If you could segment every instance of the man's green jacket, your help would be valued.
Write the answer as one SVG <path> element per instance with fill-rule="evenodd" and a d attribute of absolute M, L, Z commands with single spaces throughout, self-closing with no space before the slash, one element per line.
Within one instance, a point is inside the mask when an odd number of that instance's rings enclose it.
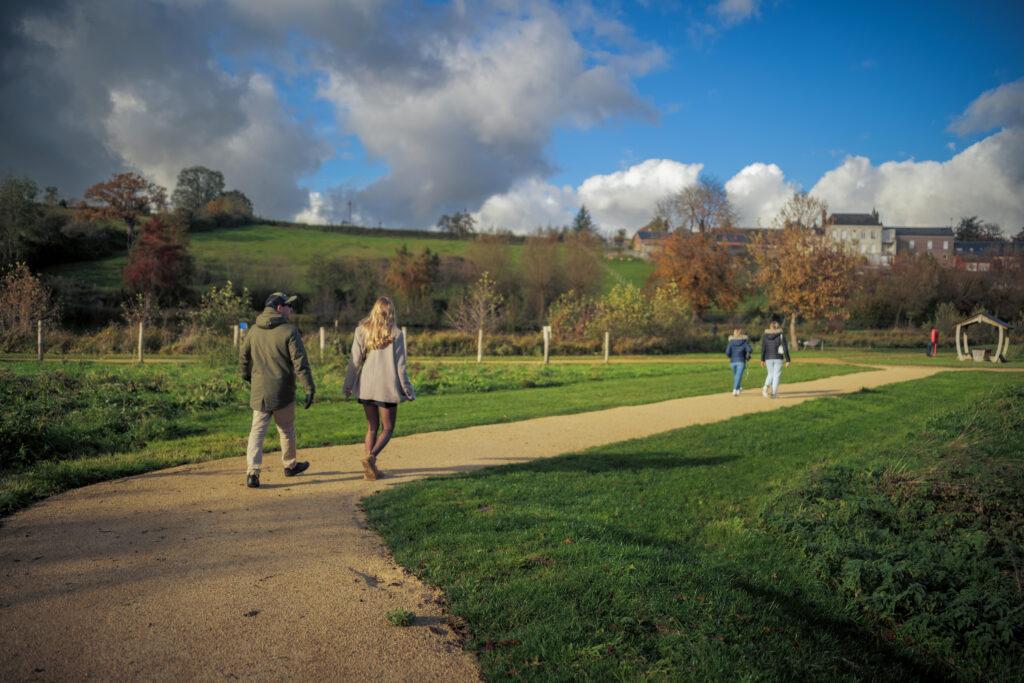
<path fill-rule="evenodd" d="M 267 307 L 258 317 L 255 324 L 245 337 L 240 353 L 240 368 L 243 379 L 251 382 L 251 397 L 250 404 L 253 410 L 271 412 L 295 402 L 296 392 L 296 375 L 301 380 L 307 395 L 315 391 L 310 365 L 298 329 L 272 308 Z"/>

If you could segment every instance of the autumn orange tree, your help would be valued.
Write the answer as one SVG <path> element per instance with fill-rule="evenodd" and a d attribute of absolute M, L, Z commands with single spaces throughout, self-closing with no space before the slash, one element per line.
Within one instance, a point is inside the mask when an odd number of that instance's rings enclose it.
<path fill-rule="evenodd" d="M 130 250 L 135 236 L 136 227 L 142 218 L 152 213 L 166 208 L 167 196 L 164 188 L 149 181 L 140 175 L 128 172 L 115 174 L 108 181 L 94 185 L 86 190 L 84 195 L 85 201 L 78 206 L 78 215 L 87 220 L 119 220 L 125 224 L 128 250 Z"/>
<path fill-rule="evenodd" d="M 673 283 L 681 296 L 688 304 L 694 318 L 698 318 L 714 305 L 724 308 L 730 308 L 738 302 L 740 293 L 737 278 L 737 265 L 735 260 L 715 238 L 714 233 L 676 231 L 665 240 L 661 249 L 654 257 L 654 278 L 663 283 Z"/>
<path fill-rule="evenodd" d="M 762 234 L 754 237 L 751 253 L 757 267 L 755 281 L 767 295 L 772 306 L 787 315 L 790 321 L 790 343 L 796 344 L 796 319 L 846 319 L 849 315 L 847 303 L 853 285 L 855 272 L 863 258 L 847 250 L 846 246 L 812 230 L 791 224 L 783 229 Z"/>
<path fill-rule="evenodd" d="M 411 312 L 412 308 L 420 305 L 429 295 L 438 275 L 440 267 L 440 257 L 426 248 L 418 255 L 413 254 L 403 244 L 389 260 L 384 276 L 385 281 L 399 296 L 400 305 L 403 313 Z"/>

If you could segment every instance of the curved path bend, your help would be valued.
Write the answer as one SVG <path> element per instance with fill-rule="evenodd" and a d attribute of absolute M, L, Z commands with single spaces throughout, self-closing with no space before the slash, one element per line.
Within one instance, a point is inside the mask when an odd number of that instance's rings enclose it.
<path fill-rule="evenodd" d="M 463 650 L 442 609 L 442 596 L 397 566 L 379 538 L 365 526 L 357 502 L 373 491 L 417 478 L 556 455 L 669 430 L 792 405 L 816 398 L 926 377 L 943 369 L 922 367 L 892 367 L 784 386 L 779 400 L 766 400 L 756 390 L 735 399 L 730 393 L 394 438 L 380 462 L 391 478 L 365 483 L 359 464 L 361 445 L 306 449 L 299 456 L 312 462 L 308 473 L 286 481 L 272 453 L 259 490 L 245 489 L 243 457 L 185 466 L 95 485 L 57 495 L 3 521 L 0 531 L 0 621 L 4 642 L 0 652 L 0 676 L 6 680 L 203 680 L 246 679 L 464 681 L 480 679 L 474 657 Z M 412 628 L 389 626 L 384 614 L 399 607 L 417 614 Z"/>

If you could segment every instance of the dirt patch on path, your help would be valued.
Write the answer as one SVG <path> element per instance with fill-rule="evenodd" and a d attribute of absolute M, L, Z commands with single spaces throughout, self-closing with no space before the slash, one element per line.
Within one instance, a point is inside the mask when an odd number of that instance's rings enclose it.
<path fill-rule="evenodd" d="M 379 538 L 365 527 L 357 502 L 377 489 L 418 478 L 550 456 L 877 386 L 927 377 L 943 369 L 923 367 L 893 367 L 783 386 L 781 398 L 769 401 L 754 390 L 737 398 L 729 393 L 395 438 L 379 463 L 391 477 L 373 484 L 361 480 L 360 445 L 303 450 L 299 457 L 312 461 L 308 474 L 286 480 L 271 455 L 260 490 L 245 489 L 243 457 L 186 466 L 86 487 L 56 496 L 5 520 L 0 532 L 0 618 L 6 643 L 0 652 L 0 672 L 5 680 L 127 679 L 165 680 L 238 678 L 268 680 L 470 681 L 480 679 L 475 659 L 461 649 L 458 635 L 442 612 L 443 597 L 397 567 Z M 416 613 L 415 623 L 406 629 L 389 626 L 384 614 L 399 607 Z"/>

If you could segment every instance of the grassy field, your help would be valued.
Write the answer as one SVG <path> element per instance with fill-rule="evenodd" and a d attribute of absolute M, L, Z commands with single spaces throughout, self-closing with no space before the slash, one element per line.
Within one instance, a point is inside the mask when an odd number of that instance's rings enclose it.
<path fill-rule="evenodd" d="M 408 237 L 340 234 L 300 228 L 255 225 L 239 228 L 222 229 L 192 234 L 190 248 L 199 267 L 209 273 L 217 283 L 228 279 L 241 286 L 261 285 L 269 281 L 280 282 L 281 288 L 308 292 L 307 269 L 315 257 L 352 257 L 364 259 L 378 259 L 390 257 L 403 245 L 416 254 L 426 248 L 441 255 L 464 256 L 470 243 L 466 240 L 434 239 L 417 235 Z M 51 268 L 48 273 L 87 281 L 104 291 L 117 291 L 121 285 L 121 272 L 126 264 L 126 256 L 115 256 L 97 261 L 67 264 Z M 642 287 L 651 271 L 650 263 L 641 260 L 628 258 L 605 261 L 609 270 L 606 289 L 621 278 Z M 523 245 L 509 245 L 513 262 L 517 261 Z"/>
<path fill-rule="evenodd" d="M 10 363 L 0 367 L 0 399 L 9 408 L 0 414 L 0 514 L 6 514 L 33 501 L 76 486 L 173 465 L 243 454 L 250 417 L 245 386 L 232 369 L 210 367 L 203 364 L 138 366 L 73 362 L 65 363 Z M 610 365 L 574 363 L 545 366 L 523 363 L 475 365 L 457 363 L 413 362 L 410 372 L 420 398 L 402 408 L 397 431 L 399 435 L 591 410 L 729 390 L 729 367 L 722 361 L 711 363 L 637 363 Z M 360 442 L 365 428 L 360 405 L 342 398 L 343 368 L 329 365 L 316 369 L 317 404 L 299 415 L 297 434 L 299 447 Z M 785 381 L 798 381 L 858 371 L 855 367 L 840 365 L 807 365 L 788 369 Z M 760 385 L 765 374 L 753 367 L 745 378 L 748 386 Z"/>
<path fill-rule="evenodd" d="M 1024 663 L 1024 513 L 1019 494 L 1024 487 L 1024 386 L 1018 373 L 946 373 L 935 377 L 595 449 L 580 454 L 403 485 L 364 500 L 369 521 L 384 537 L 400 563 L 444 591 L 488 679 L 595 680 L 1018 680 Z"/>

